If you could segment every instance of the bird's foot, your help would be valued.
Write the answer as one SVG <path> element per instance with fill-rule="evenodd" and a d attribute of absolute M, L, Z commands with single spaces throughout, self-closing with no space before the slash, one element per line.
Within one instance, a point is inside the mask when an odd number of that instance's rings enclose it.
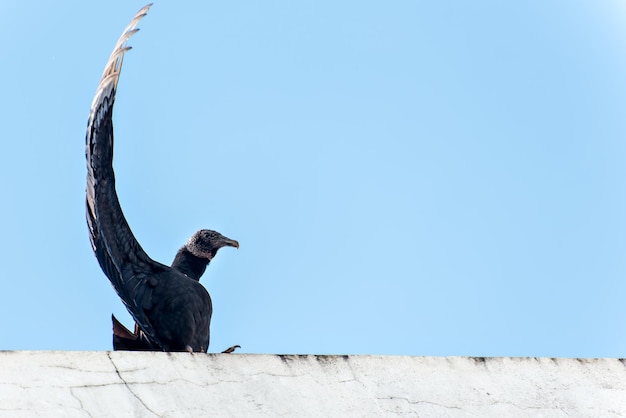
<path fill-rule="evenodd" d="M 237 348 L 242 348 L 238 345 L 233 345 L 235 346 L 232 346 L 222 352 L 223 353 L 229 354 L 234 352 Z"/>

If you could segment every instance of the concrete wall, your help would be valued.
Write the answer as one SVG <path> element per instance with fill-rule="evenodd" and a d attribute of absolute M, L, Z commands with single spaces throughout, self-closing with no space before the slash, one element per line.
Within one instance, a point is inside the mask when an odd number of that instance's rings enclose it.
<path fill-rule="evenodd" d="M 116 416 L 158 417 L 223 416 L 342 416 L 409 416 L 432 417 L 489 416 L 598 417 L 626 416 L 626 360 L 606 359 L 495 358 L 358 356 L 215 354 L 103 352 L 14 352 L 0 352 L 0 416 L 14 417 L 49 416 L 101 417 Z"/>

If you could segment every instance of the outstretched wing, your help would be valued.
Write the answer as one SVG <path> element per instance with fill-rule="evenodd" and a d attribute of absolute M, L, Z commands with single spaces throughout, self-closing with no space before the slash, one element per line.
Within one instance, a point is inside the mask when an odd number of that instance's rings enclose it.
<path fill-rule="evenodd" d="M 126 28 L 117 43 L 107 63 L 92 103 L 86 137 L 87 180 L 86 197 L 87 211 L 86 215 L 92 247 L 102 269 L 135 320 L 151 340 L 160 345 L 152 326 L 144 311 L 151 307 L 152 290 L 157 284 L 155 276 L 168 268 L 152 260 L 144 251 L 134 236 L 122 212 L 115 189 L 115 179 L 112 165 L 113 151 L 113 132 L 112 115 L 117 85 L 121 71 L 124 54 L 131 48 L 125 43 L 137 31 L 136 26 L 151 6 L 151 3 L 141 9 Z"/>

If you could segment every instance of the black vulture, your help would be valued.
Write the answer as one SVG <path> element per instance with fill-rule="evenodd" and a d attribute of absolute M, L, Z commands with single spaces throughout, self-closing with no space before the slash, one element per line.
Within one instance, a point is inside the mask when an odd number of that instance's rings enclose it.
<path fill-rule="evenodd" d="M 144 251 L 134 236 L 122 212 L 115 188 L 115 178 L 112 164 L 113 154 L 113 135 L 112 112 L 124 55 L 130 48 L 126 42 L 137 30 L 136 25 L 146 14 L 152 4 L 148 4 L 136 14 L 119 39 L 106 65 L 91 106 L 86 138 L 87 181 L 86 194 L 86 214 L 92 247 L 100 266 L 110 281 L 140 330 L 144 349 L 175 351 L 206 352 L 209 345 L 212 308 L 211 298 L 206 290 L 199 282 L 200 277 L 219 249 L 225 246 L 239 247 L 238 242 L 225 237 L 217 232 L 205 229 L 196 232 L 178 252 L 171 267 L 152 260 Z"/>

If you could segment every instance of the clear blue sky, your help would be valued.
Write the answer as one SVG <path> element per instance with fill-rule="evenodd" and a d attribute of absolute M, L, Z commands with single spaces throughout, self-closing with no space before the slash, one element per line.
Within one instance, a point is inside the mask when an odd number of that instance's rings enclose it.
<path fill-rule="evenodd" d="M 270 1 L 157 1 L 130 44 L 135 48 L 126 56 L 115 111 L 115 166 L 121 203 L 136 237 L 154 259 L 169 264 L 177 250 L 197 228 L 211 228 L 240 241 L 241 249 L 222 249 L 202 280 L 214 299 L 211 352 L 239 343 L 243 352 L 430 355 L 626 357 L 626 7 L 623 1 L 324 1 Z M 89 107 L 106 60 L 123 28 L 144 3 L 115 0 L 104 2 L 34 0 L 0 2 L 1 153 L 0 349 L 110 350 L 112 312 L 130 326 L 131 320 L 91 253 L 84 216 L 85 163 L 84 138 Z"/>

